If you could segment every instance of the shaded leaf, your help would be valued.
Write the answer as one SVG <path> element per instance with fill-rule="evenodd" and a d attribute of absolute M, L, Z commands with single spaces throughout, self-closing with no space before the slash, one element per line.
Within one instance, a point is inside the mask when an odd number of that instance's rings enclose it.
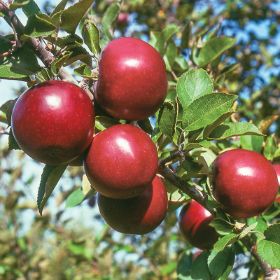
<path fill-rule="evenodd" d="M 217 127 L 213 130 L 211 132 L 209 136 L 208 137 L 212 139 L 224 139 L 229 138 L 234 136 L 245 135 L 262 135 L 262 134 L 259 130 L 254 124 L 242 122 L 237 122 L 239 123 L 229 123 L 223 124 Z"/>
<path fill-rule="evenodd" d="M 261 152 L 263 140 L 264 139 L 263 136 L 251 135 L 245 135 L 240 137 L 240 141 L 241 147 L 248 150 L 252 150 L 257 152 Z"/>
<path fill-rule="evenodd" d="M 80 21 L 84 16 L 88 10 L 93 4 L 94 0 L 80 0 L 79 2 L 71 6 L 65 10 L 63 12 L 61 16 L 61 23 L 60 27 L 66 31 L 70 33 L 74 33 Z"/>
<path fill-rule="evenodd" d="M 102 22 L 103 30 L 106 36 L 110 39 L 112 39 L 112 30 L 111 32 L 112 25 L 117 18 L 118 15 L 120 10 L 120 6 L 118 3 L 114 3 L 110 5 L 105 12 L 104 17 L 103 15 Z"/>
<path fill-rule="evenodd" d="M 175 103 L 176 102 L 165 102 L 159 113 L 158 120 L 159 130 L 160 128 L 161 132 L 168 136 L 172 138 L 173 135 L 175 131 L 176 122 L 177 114 L 177 107 Z"/>
<path fill-rule="evenodd" d="M 43 170 L 43 172 L 41 176 L 41 179 L 39 188 L 38 192 L 37 203 L 38 209 L 41 215 L 44 207 L 48 199 L 52 193 L 59 180 L 64 172 L 67 166 L 66 165 L 54 166 L 46 165 Z"/>
<path fill-rule="evenodd" d="M 195 54 L 193 55 L 193 59 L 196 65 L 202 67 L 213 61 L 225 51 L 230 48 L 236 43 L 235 39 L 226 37 L 217 37 L 211 39 L 207 41 L 201 49 L 195 51 Z"/>
<path fill-rule="evenodd" d="M 275 224 L 268 227 L 267 230 L 265 230 L 264 234 L 267 240 L 274 242 L 280 245 L 280 224 L 278 223 L 279 224 Z"/>
<path fill-rule="evenodd" d="M 74 207 L 80 204 L 81 204 L 85 197 L 85 196 L 82 190 L 80 189 L 82 188 L 79 188 L 75 190 L 67 197 L 66 202 L 66 207 L 70 207 L 68 208 Z"/>
<path fill-rule="evenodd" d="M 99 31 L 95 24 L 92 22 L 88 20 L 87 19 L 84 23 L 82 30 L 82 35 L 86 44 L 93 54 L 97 54 L 100 53 L 101 49 L 99 43 Z"/>
<path fill-rule="evenodd" d="M 210 270 L 209 272 L 207 261 L 209 254 L 208 252 L 202 252 L 195 260 L 192 266 L 191 277 L 191 279 L 204 280 L 211 280 Z"/>

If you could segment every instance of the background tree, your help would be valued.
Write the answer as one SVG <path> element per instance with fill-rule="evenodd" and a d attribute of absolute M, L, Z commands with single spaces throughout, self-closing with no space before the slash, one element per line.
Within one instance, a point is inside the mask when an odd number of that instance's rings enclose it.
<path fill-rule="evenodd" d="M 139 126 L 151 135 L 158 148 L 160 160 L 160 171 L 168 188 L 169 204 L 168 215 L 160 227 L 151 233 L 143 236 L 123 235 L 111 230 L 102 220 L 95 204 L 95 195 L 88 182 L 81 167 L 65 166 L 52 167 L 35 164 L 19 150 L 10 129 L 10 119 L 14 100 L 9 100 L 0 107 L 0 141 L 1 145 L 0 178 L 1 219 L 0 224 L 0 278 L 5 279 L 228 279 L 257 278 L 279 279 L 276 268 L 280 268 L 279 214 L 280 210 L 278 202 L 260 216 L 242 220 L 235 220 L 224 213 L 213 197 L 209 177 L 211 166 L 218 154 L 227 148 L 238 147 L 259 152 L 272 162 L 279 162 L 280 152 L 278 135 L 279 127 L 279 31 L 280 7 L 278 1 L 157 1 L 149 0 L 117 1 L 101 0 L 61 1 L 58 5 L 46 0 L 40 7 L 32 0 L 16 1 L 0 2 L 0 21 L 8 23 L 9 28 L 1 29 L 0 38 L 0 71 L 1 85 L 5 84 L 5 79 L 25 82 L 25 88 L 49 79 L 62 79 L 77 83 L 92 97 L 93 85 L 98 77 L 98 62 L 101 50 L 114 38 L 122 36 L 137 37 L 147 41 L 159 51 L 164 58 L 167 70 L 169 86 L 168 95 L 163 105 L 154 117 L 138 122 Z M 197 250 L 185 241 L 178 228 L 177 209 L 192 198 L 197 200 L 215 216 L 211 224 L 221 236 L 212 250 L 204 252 L 197 257 Z M 97 109 L 96 131 L 101 131 L 119 122 Z M 31 187 L 38 183 L 39 193 L 36 206 Z M 14 92 L 16 98 L 24 89 L 18 87 Z M 43 169 L 42 178 L 38 180 L 37 171 Z M 81 217 L 83 212 L 85 219 L 81 221 L 74 217 Z"/>

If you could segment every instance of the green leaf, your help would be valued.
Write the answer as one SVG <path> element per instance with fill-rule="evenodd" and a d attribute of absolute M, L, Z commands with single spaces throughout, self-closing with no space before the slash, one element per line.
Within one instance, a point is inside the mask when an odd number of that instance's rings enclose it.
<path fill-rule="evenodd" d="M 165 61 L 167 71 L 171 72 L 175 61 L 175 59 L 177 55 L 177 48 L 174 42 L 173 41 L 169 43 L 167 47 L 165 56 L 164 57 L 164 63 Z"/>
<path fill-rule="evenodd" d="M 191 279 L 190 277 L 192 266 L 192 255 L 186 251 L 180 256 L 177 266 L 177 279 L 180 280 L 187 280 Z"/>
<path fill-rule="evenodd" d="M 111 28 L 115 20 L 116 20 L 120 10 L 120 6 L 118 3 L 114 3 L 110 5 L 105 12 L 105 13 L 102 19 L 102 23 L 104 34 L 110 39 L 112 39 L 112 33 Z"/>
<path fill-rule="evenodd" d="M 9 137 L 8 142 L 9 150 L 21 150 L 21 149 L 16 141 L 11 129 L 10 129 L 9 133 Z"/>
<path fill-rule="evenodd" d="M 280 245 L 277 243 L 271 241 L 265 240 L 260 240 L 257 244 L 257 251 L 260 256 L 263 260 L 269 264 L 274 268 L 276 268 L 280 269 Z"/>
<path fill-rule="evenodd" d="M 217 232 L 222 235 L 226 235 L 232 232 L 233 228 L 233 226 L 229 224 L 229 223 L 222 219 L 219 218 L 215 218 L 217 219 L 212 220 L 210 224 L 210 225 L 214 227 Z"/>
<path fill-rule="evenodd" d="M 234 233 L 230 233 L 230 234 L 224 236 L 218 239 L 219 240 L 215 243 L 212 251 L 216 252 L 217 253 L 223 250 L 229 245 L 233 244 L 238 239 L 238 235 Z"/>
<path fill-rule="evenodd" d="M 69 0 L 61 0 L 57 6 L 55 8 L 51 14 L 51 16 L 52 16 L 64 10 L 66 5 Z"/>
<path fill-rule="evenodd" d="M 4 113 L 7 121 L 7 123 L 10 127 L 11 123 L 11 117 L 13 109 L 14 106 L 17 100 L 18 99 L 12 99 L 14 100 L 9 100 L 3 104 L 1 105 L 0 110 L 1 111 Z"/>
<path fill-rule="evenodd" d="M 201 49 L 195 51 L 194 55 L 193 56 L 194 63 L 200 67 L 202 67 L 213 61 L 225 51 L 230 48 L 236 43 L 235 39 L 226 37 L 216 37 L 218 38 L 213 38 L 207 41 Z"/>
<path fill-rule="evenodd" d="M 172 138 L 173 135 L 175 131 L 176 122 L 177 114 L 177 107 L 175 103 L 176 102 L 166 102 L 160 110 L 158 120 L 159 124 L 159 128 L 162 133 Z"/>
<path fill-rule="evenodd" d="M 179 27 L 177 25 L 173 24 L 168 24 L 163 30 L 163 31 L 158 33 L 158 36 L 156 36 L 156 41 L 154 46 L 162 55 L 166 52 L 165 51 L 167 44 L 172 37 L 174 35 L 179 31 Z"/>
<path fill-rule="evenodd" d="M 0 70 L 0 78 L 4 79 L 15 80 L 26 80 L 28 79 L 28 75 L 34 74 L 36 72 L 40 69 L 36 56 L 32 49 L 30 49 L 27 45 L 23 45 L 22 47 L 17 50 L 10 56 L 1 61 Z"/>
<path fill-rule="evenodd" d="M 60 27 L 69 33 L 74 33 L 80 21 L 84 16 L 88 10 L 93 4 L 94 0 L 80 0 L 79 2 L 71 6 L 65 10 L 63 12 L 61 16 L 61 23 Z"/>
<path fill-rule="evenodd" d="M 209 270 L 214 279 L 220 279 L 221 275 L 224 278 L 228 279 L 227 277 L 230 273 L 232 271 L 233 263 L 234 265 L 235 255 L 233 249 L 229 247 L 228 247 L 223 250 L 219 252 L 217 252 L 214 250 L 212 250 L 208 258 L 208 264 Z"/>
<path fill-rule="evenodd" d="M 118 121 L 116 119 L 105 116 L 96 116 L 95 121 L 95 129 L 99 130 L 100 131 L 105 130 L 105 129 L 110 127 L 116 124 L 118 124 Z"/>
<path fill-rule="evenodd" d="M 82 31 L 82 35 L 86 44 L 93 54 L 99 54 L 101 50 L 99 43 L 99 31 L 95 24 L 92 22 L 88 20 L 86 20 L 83 26 Z"/>
<path fill-rule="evenodd" d="M 262 145 L 264 137 L 263 136 L 251 135 L 245 135 L 240 137 L 240 141 L 241 147 L 248 150 L 252 150 L 257 152 L 261 152 L 262 149 Z"/>
<path fill-rule="evenodd" d="M 250 233 L 255 229 L 256 229 L 257 225 L 257 222 L 254 223 L 248 226 L 243 229 L 239 236 L 239 239 L 242 239 L 243 238 Z"/>
<path fill-rule="evenodd" d="M 87 64 L 82 64 L 82 65 L 74 69 L 75 74 L 81 75 L 83 77 L 88 78 L 92 78 L 92 75 L 91 68 L 86 65 Z"/>
<path fill-rule="evenodd" d="M 217 127 L 213 130 L 211 132 L 208 138 L 215 139 L 224 139 L 229 138 L 234 136 L 245 135 L 262 135 L 262 134 L 259 130 L 254 124 L 242 122 L 237 122 L 239 123 L 229 123 L 223 124 Z"/>
<path fill-rule="evenodd" d="M 64 172 L 67 166 L 67 165 L 54 166 L 46 165 L 43 170 L 43 172 L 41 176 L 41 179 L 39 188 L 38 192 L 37 203 L 38 209 L 41 215 L 44 207 L 48 199 L 52 193 L 59 180 Z"/>
<path fill-rule="evenodd" d="M 82 190 L 80 189 L 82 188 L 79 188 L 75 190 L 67 197 L 66 202 L 66 207 L 74 207 L 82 203 L 85 197 L 85 196 Z"/>
<path fill-rule="evenodd" d="M 40 9 L 34 0 L 29 0 L 29 3 L 28 4 L 23 6 L 22 8 L 24 13 L 27 17 L 28 18 L 36 14 L 41 13 Z"/>
<path fill-rule="evenodd" d="M 177 94 L 180 102 L 183 108 L 185 108 L 191 104 L 192 102 L 200 97 L 210 94 L 213 92 L 213 82 L 205 70 L 201 69 L 191 69 L 182 75 L 179 79 L 177 85 Z"/>
<path fill-rule="evenodd" d="M 202 280 L 211 280 L 211 276 L 209 271 L 207 261 L 209 254 L 208 252 L 203 252 L 196 258 L 192 266 L 191 277 L 191 279 Z"/>
<path fill-rule="evenodd" d="M 272 161 L 274 157 L 275 153 L 277 149 L 277 144 L 275 140 L 273 135 L 271 135 L 267 137 L 264 148 L 264 155 L 268 160 Z"/>
<path fill-rule="evenodd" d="M 166 276 L 169 275 L 175 271 L 177 266 L 177 262 L 175 261 L 171 261 L 173 262 L 170 262 L 161 266 L 159 269 L 160 272 L 162 276 Z"/>
<path fill-rule="evenodd" d="M 280 245 L 280 225 L 279 223 L 277 224 L 271 225 L 264 233 L 265 236 L 267 240 L 274 242 Z"/>
<path fill-rule="evenodd" d="M 25 34 L 31 37 L 45 37 L 55 32 L 56 28 L 56 27 L 52 22 L 52 18 L 47 15 L 43 14 L 36 14 L 36 15 L 29 17 L 28 20 L 27 24 L 24 31 Z"/>
<path fill-rule="evenodd" d="M 218 93 L 210 94 L 201 97 L 197 99 L 192 103 L 184 110 L 183 121 L 183 125 L 186 131 L 193 131 L 205 127 L 210 124 L 214 122 L 225 114 L 227 114 L 232 111 L 232 107 L 233 103 L 237 98 L 237 96 Z"/>
<path fill-rule="evenodd" d="M 21 8 L 27 5 L 28 3 L 29 5 L 30 0 L 15 0 L 10 4 L 9 9 L 14 10 L 19 9 L 17 8 Z"/>

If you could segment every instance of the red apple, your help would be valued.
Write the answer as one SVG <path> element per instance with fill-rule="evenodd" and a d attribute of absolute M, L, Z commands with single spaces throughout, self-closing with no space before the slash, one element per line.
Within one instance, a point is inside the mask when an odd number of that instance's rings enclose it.
<path fill-rule="evenodd" d="M 120 12 L 122 13 L 119 13 L 117 20 L 117 23 L 122 26 L 126 25 L 128 22 L 129 17 L 128 13 L 124 12 Z"/>
<path fill-rule="evenodd" d="M 234 150 L 226 151 L 218 156 L 213 165 L 213 188 L 214 194 L 218 202 L 222 204 L 226 212 L 236 218 L 247 218 L 258 215 L 260 214 L 274 202 L 278 189 L 278 182 L 276 173 L 271 163 L 264 157 L 256 152 L 240 149 L 236 149 Z"/>
<path fill-rule="evenodd" d="M 139 128 L 132 125 L 124 124 L 119 124 L 111 127 L 99 133 L 95 136 L 91 145 L 84 163 L 86 173 L 92 185 L 97 191 L 106 196 L 113 198 L 127 198 L 139 195 L 153 179 L 156 173 L 158 165 L 158 159 L 156 146 L 147 134 Z"/>
<path fill-rule="evenodd" d="M 80 88 L 72 83 L 55 80 L 41 83 L 29 89 L 19 97 L 14 107 L 12 114 L 12 130 L 18 144 L 24 152 L 36 160 L 48 164 L 57 165 L 69 162 L 79 156 L 90 144 L 92 140 L 94 127 L 94 112 L 92 102 L 86 93 Z"/>
<path fill-rule="evenodd" d="M 168 202 L 166 189 L 161 179 L 156 175 L 151 184 L 148 184 L 144 192 L 142 192 L 139 196 L 127 199 L 112 199 L 99 194 L 97 199 L 100 212 L 107 224 L 117 231 L 128 234 L 145 234 L 155 229 L 162 222 L 166 215 Z"/>
<path fill-rule="evenodd" d="M 209 225 L 213 218 L 212 214 L 200 204 L 193 199 L 189 204 L 184 205 L 180 213 L 179 218 L 179 223 L 180 229 L 184 236 L 189 242 L 192 245 L 203 250 L 206 249 L 210 249 L 217 240 L 218 239 L 218 235 L 216 231 L 213 227 Z"/>
<path fill-rule="evenodd" d="M 273 164 L 273 166 L 276 172 L 278 180 L 279 185 L 280 183 L 280 164 Z M 278 203 L 280 203 L 280 195 L 277 196 L 275 201 Z"/>
<path fill-rule="evenodd" d="M 167 79 L 164 62 L 160 55 L 154 48 L 144 41 L 134 38 L 121 38 L 111 41 L 103 51 L 99 64 L 99 77 L 96 86 L 95 97 L 100 106 L 109 114 L 116 118 L 130 120 L 141 120 L 146 118 L 155 113 L 159 108 L 165 99 L 167 92 Z"/>

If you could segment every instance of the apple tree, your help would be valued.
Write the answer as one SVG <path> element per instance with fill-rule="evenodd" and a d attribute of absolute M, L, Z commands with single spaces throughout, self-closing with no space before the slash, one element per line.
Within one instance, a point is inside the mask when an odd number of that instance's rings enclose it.
<path fill-rule="evenodd" d="M 7 279 L 239 279 L 280 279 L 280 212 L 278 192 L 280 179 L 279 117 L 279 33 L 277 29 L 280 16 L 278 1 L 155 1 L 135 0 L 131 1 L 91 0 L 46 2 L 41 7 L 33 0 L 0 1 L 0 19 L 8 27 L 0 32 L 0 77 L 2 85 L 7 80 L 20 81 L 25 87 L 15 90 L 16 98 L 3 103 L 0 108 L 1 173 L 0 211 L 3 217 L 1 228 L 0 275 Z M 88 204 L 87 211 L 98 210 L 95 219 L 102 227 L 98 234 L 85 227 L 75 225 L 72 230 L 66 226 L 70 219 L 60 220 L 67 207 L 81 211 L 84 203 Z M 31 163 L 42 171 L 37 190 L 37 201 L 28 199 L 24 187 L 35 181 L 35 172 L 25 166 Z M 36 213 L 28 229 L 24 229 L 25 209 L 31 209 Z M 52 213 L 55 198 L 57 210 Z M 71 188 L 62 188 L 65 183 Z"/>

